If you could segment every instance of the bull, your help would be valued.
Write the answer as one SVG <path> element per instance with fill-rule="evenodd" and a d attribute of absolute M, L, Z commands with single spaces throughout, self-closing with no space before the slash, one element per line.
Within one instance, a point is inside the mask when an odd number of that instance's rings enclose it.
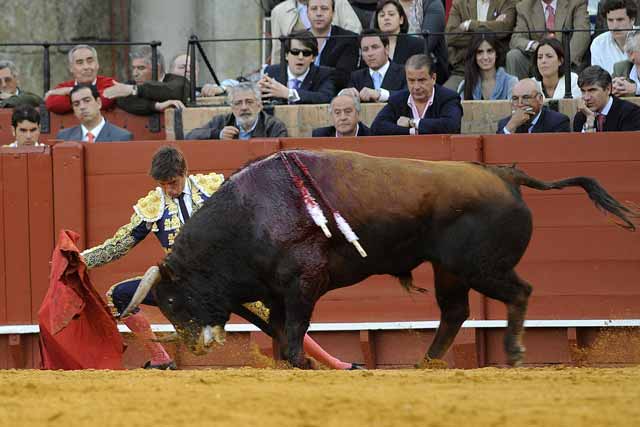
<path fill-rule="evenodd" d="M 533 216 L 521 196 L 520 186 L 541 190 L 581 186 L 597 207 L 619 218 L 618 226 L 634 231 L 637 212 L 614 199 L 596 180 L 588 177 L 574 177 L 552 182 L 541 181 L 514 167 L 496 166 L 469 162 L 429 161 L 373 157 L 347 151 L 289 151 L 274 154 L 256 161 L 234 173 L 182 229 L 172 252 L 156 267 L 149 269 L 127 311 L 136 307 L 152 288 L 161 310 L 175 327 L 181 339 L 195 352 L 206 351 L 215 341 L 224 342 L 224 326 L 233 312 L 243 314 L 276 339 L 280 355 L 296 367 L 306 368 L 310 365 L 301 348 L 317 300 L 330 290 L 356 284 L 374 274 L 395 275 L 406 289 L 412 289 L 412 270 L 425 261 L 433 265 L 435 294 L 441 314 L 438 329 L 424 359 L 442 359 L 469 313 L 469 289 L 505 303 L 509 321 L 503 344 L 509 364 L 518 366 L 524 358 L 523 325 L 532 286 L 513 271 L 530 243 Z M 321 197 L 322 204 L 336 205 L 367 252 L 365 258 L 340 234 L 334 221 L 329 221 L 330 239 L 313 223 L 293 182 L 296 175 L 306 181 L 309 192 Z M 246 316 L 242 304 L 261 300 L 271 309 L 267 323 Z M 285 159 L 293 157 L 300 161 L 292 167 Z M 308 177 L 299 171 L 306 168 Z"/>

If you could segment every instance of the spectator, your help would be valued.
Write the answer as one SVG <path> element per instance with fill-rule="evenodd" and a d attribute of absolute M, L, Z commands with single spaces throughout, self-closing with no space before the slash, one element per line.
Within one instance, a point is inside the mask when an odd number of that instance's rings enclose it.
<path fill-rule="evenodd" d="M 315 36 L 319 46 L 319 52 L 314 62 L 316 66 L 325 66 L 335 68 L 334 74 L 337 91 L 347 86 L 351 74 L 356 68 L 358 54 L 357 47 L 357 34 L 332 24 L 334 13 L 335 0 L 308 0 L 308 17 L 311 23 L 311 32 Z M 345 36 L 353 36 L 349 39 Z"/>
<path fill-rule="evenodd" d="M 80 83 L 72 88 L 69 97 L 75 115 L 80 122 L 80 125 L 58 131 L 56 138 L 67 141 L 80 141 L 89 143 L 117 141 L 128 141 L 132 139 L 131 133 L 108 122 L 104 118 L 101 113 L 102 100 L 96 87 L 85 83 Z"/>
<path fill-rule="evenodd" d="M 158 81 L 152 81 L 152 51 L 150 46 L 145 46 L 130 53 L 133 80 L 124 84 L 116 82 L 104 91 L 104 96 L 110 99 L 116 99 L 117 106 L 130 113 L 140 115 L 149 115 L 163 111 L 167 108 L 184 108 L 189 88 L 188 80 L 181 76 L 164 72 L 164 56 L 157 51 L 158 71 Z"/>
<path fill-rule="evenodd" d="M 507 62 L 506 71 L 510 74 L 514 75 L 521 79 L 529 76 L 529 69 L 533 53 L 537 51 L 538 44 L 543 38 L 552 36 L 562 42 L 562 34 L 553 31 L 563 29 L 590 30 L 587 11 L 587 2 L 583 0 L 521 0 L 516 6 L 517 17 L 514 31 L 523 33 L 514 33 L 510 42 L 510 50 L 507 55 Z M 572 34 L 570 43 L 571 61 L 572 65 L 579 68 L 588 49 L 590 41 L 589 31 L 580 31 Z M 548 30 L 546 34 L 531 32 L 535 30 Z"/>
<path fill-rule="evenodd" d="M 406 80 L 404 67 L 389 60 L 388 48 L 389 40 L 387 36 L 374 30 L 363 30 L 360 40 L 360 50 L 366 67 L 355 71 L 351 75 L 349 92 L 354 96 L 358 96 L 361 102 L 387 102 L 390 95 L 406 88 Z"/>
<path fill-rule="evenodd" d="M 614 72 L 614 64 L 627 59 L 624 49 L 627 36 L 631 31 L 620 31 L 633 28 L 637 15 L 637 8 L 634 0 L 605 0 L 603 7 L 603 13 L 606 17 L 608 27 L 610 31 L 601 34 L 594 39 L 590 47 L 591 57 L 591 64 L 600 66 L 611 74 Z"/>
<path fill-rule="evenodd" d="M 511 99 L 512 105 L 512 115 L 499 120 L 497 134 L 532 133 L 571 132 L 569 118 L 563 114 L 554 111 L 543 105 L 543 96 L 539 85 L 533 79 L 525 79 L 518 82 L 513 88 Z"/>
<path fill-rule="evenodd" d="M 545 97 L 552 99 L 563 99 L 565 94 L 564 62 L 565 58 L 563 49 L 559 41 L 555 38 L 547 38 L 540 41 L 536 48 L 533 58 L 533 74 L 538 84 L 540 84 Z M 578 78 L 577 74 L 571 72 L 571 93 L 573 98 L 578 98 L 581 94 L 580 90 L 577 84 Z"/>
<path fill-rule="evenodd" d="M 26 104 L 37 107 L 42 103 L 42 99 L 37 95 L 22 90 L 19 87 L 20 82 L 19 75 L 17 68 L 13 62 L 8 60 L 0 60 L 0 108 L 13 108 L 19 105 Z"/>
<path fill-rule="evenodd" d="M 507 74 L 502 65 L 504 61 L 504 53 L 496 37 L 492 35 L 482 33 L 473 35 L 465 60 L 465 71 L 464 78 L 457 92 L 463 94 L 463 99 L 472 100 L 499 100 L 510 99 L 513 86 L 519 80 L 514 76 Z"/>
<path fill-rule="evenodd" d="M 69 95 L 74 86 L 81 84 L 94 85 L 100 94 L 102 109 L 107 110 L 114 107 L 116 101 L 106 98 L 103 94 L 104 90 L 114 84 L 114 78 L 98 75 L 99 64 L 97 51 L 92 46 L 80 44 L 73 47 L 68 53 L 69 69 L 74 79 L 60 83 L 56 87 L 45 94 L 45 103 L 48 110 L 58 114 L 64 114 L 72 111 L 71 101 Z"/>
<path fill-rule="evenodd" d="M 13 111 L 11 119 L 12 132 L 15 139 L 13 143 L 3 146 L 6 147 L 11 147 L 15 148 L 19 147 L 36 146 L 44 146 L 45 144 L 40 143 L 39 140 L 41 128 L 40 127 L 40 115 L 37 109 L 28 104 L 19 104 Z"/>
<path fill-rule="evenodd" d="M 515 25 L 515 0 L 453 0 L 446 26 L 446 32 L 466 32 L 470 33 L 488 31 L 512 31 Z M 465 77 L 465 60 L 470 42 L 473 43 L 469 35 L 454 34 L 447 36 L 448 54 L 448 60 L 452 70 L 451 75 L 444 85 L 450 89 L 457 90 L 460 83 Z M 498 44 L 509 41 L 510 34 L 495 34 Z M 497 47 L 492 43 L 494 49 Z"/>
<path fill-rule="evenodd" d="M 574 117 L 573 130 L 577 132 L 601 132 L 624 131 L 640 131 L 640 107 L 632 103 L 611 95 L 612 87 L 612 78 L 607 71 L 598 66 L 589 66 L 580 75 L 578 84 L 582 92 L 582 98 L 578 100 L 578 111 Z"/>
<path fill-rule="evenodd" d="M 444 3 L 440 0 L 414 0 L 411 15 L 411 26 L 417 29 L 422 33 L 433 33 L 428 36 L 426 43 L 426 53 L 431 56 L 433 62 L 433 66 L 437 76 L 437 84 L 443 84 L 447 81 L 450 75 L 446 42 L 444 35 L 432 34 L 445 32 L 445 14 Z"/>
<path fill-rule="evenodd" d="M 430 56 L 423 54 L 411 56 L 405 65 L 405 70 L 408 89 L 391 96 L 387 104 L 378 114 L 372 124 L 372 132 L 376 135 L 384 135 L 449 134 L 460 133 L 462 114 L 463 114 L 459 94 L 435 83 L 437 78 Z"/>
<path fill-rule="evenodd" d="M 271 64 L 276 64 L 280 62 L 280 42 L 278 38 L 285 36 L 295 31 L 307 30 L 312 27 L 308 17 L 307 8 L 308 0 L 286 0 L 275 7 L 271 13 L 271 34 L 274 39 L 272 43 Z M 333 24 L 347 30 L 354 32 L 358 34 L 362 29 L 360 22 L 352 7 L 347 0 L 335 0 L 334 15 Z"/>
<path fill-rule="evenodd" d="M 625 51 L 630 60 L 624 60 L 619 62 L 614 65 L 613 82 L 612 94 L 619 97 L 624 96 L 631 96 L 640 95 L 640 78 L 639 74 L 640 60 L 640 31 L 635 31 L 628 36 L 625 46 Z"/>
<path fill-rule="evenodd" d="M 342 90 L 330 103 L 328 109 L 333 125 L 312 130 L 312 137 L 336 137 L 359 136 L 368 136 L 372 135 L 371 131 L 365 124 L 360 121 L 359 116 L 361 109 L 360 99 L 347 90 Z"/>
<path fill-rule="evenodd" d="M 335 93 L 335 87 L 332 68 L 314 65 L 315 58 L 318 54 L 318 44 L 313 34 L 307 31 L 292 33 L 285 43 L 285 47 L 287 63 L 287 76 L 286 80 L 281 81 L 280 69 L 284 64 L 272 65 L 266 68 L 263 78 L 257 83 L 262 92 L 262 96 L 275 100 L 281 100 L 293 104 L 308 104 L 329 103 Z"/>
<path fill-rule="evenodd" d="M 425 52 L 425 44 L 422 38 L 406 35 L 408 30 L 409 24 L 408 19 L 402 6 L 397 0 L 379 0 L 377 6 L 373 24 L 375 29 L 383 32 L 389 39 L 389 57 L 397 64 L 404 65 L 410 56 Z"/>
<path fill-rule="evenodd" d="M 229 89 L 229 102 L 233 112 L 215 116 L 201 128 L 195 129 L 188 133 L 185 139 L 238 139 L 245 140 L 257 137 L 287 137 L 287 127 L 278 119 L 264 112 L 259 89 L 252 82 L 243 82 Z"/>

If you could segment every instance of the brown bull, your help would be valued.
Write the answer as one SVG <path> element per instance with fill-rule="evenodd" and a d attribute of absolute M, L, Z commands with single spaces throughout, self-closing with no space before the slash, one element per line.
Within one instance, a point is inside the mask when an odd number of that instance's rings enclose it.
<path fill-rule="evenodd" d="M 441 311 L 440 325 L 425 358 L 442 358 L 469 313 L 468 292 L 472 289 L 506 304 L 508 312 L 508 328 L 505 338 L 505 349 L 510 363 L 517 366 L 522 360 L 524 351 L 521 341 L 528 299 L 533 288 L 513 271 L 527 248 L 532 232 L 531 214 L 520 194 L 521 185 L 541 190 L 560 189 L 571 186 L 582 187 L 597 207 L 618 217 L 621 226 L 634 231 L 636 213 L 615 200 L 593 178 L 575 177 L 553 182 L 540 181 L 515 168 L 460 162 L 437 162 L 373 157 L 350 152 L 330 151 L 291 151 L 273 155 L 253 163 L 233 175 L 187 223 L 177 239 L 173 251 L 160 266 L 151 268 L 129 307 L 134 308 L 153 287 L 160 308 L 193 351 L 200 351 L 221 340 L 231 312 L 243 313 L 243 303 L 261 300 L 271 309 L 268 326 L 256 322 L 277 339 L 281 354 L 294 366 L 307 367 L 308 363 L 302 352 L 302 340 L 317 300 L 330 290 L 355 284 L 374 274 L 389 274 L 398 277 L 406 288 L 411 289 L 411 271 L 426 260 L 434 269 L 436 299 Z M 328 217 L 334 207 L 347 219 L 369 256 L 362 257 L 342 235 L 330 217 L 329 228 L 333 237 L 328 238 L 313 222 L 294 183 L 296 176 L 302 177 L 306 188 L 317 198 Z M 284 161 L 298 158 L 300 163 Z"/>

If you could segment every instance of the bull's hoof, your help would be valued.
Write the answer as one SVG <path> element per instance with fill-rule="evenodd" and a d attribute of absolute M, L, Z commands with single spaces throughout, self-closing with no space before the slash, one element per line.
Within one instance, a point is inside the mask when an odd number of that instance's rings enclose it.
<path fill-rule="evenodd" d="M 448 363 L 441 359 L 433 359 L 426 356 L 424 359 L 415 365 L 415 369 L 448 369 Z"/>
<path fill-rule="evenodd" d="M 521 367 L 524 361 L 525 349 L 522 345 L 517 348 L 509 351 L 507 355 L 508 361 L 507 359 L 508 364 L 512 367 Z"/>

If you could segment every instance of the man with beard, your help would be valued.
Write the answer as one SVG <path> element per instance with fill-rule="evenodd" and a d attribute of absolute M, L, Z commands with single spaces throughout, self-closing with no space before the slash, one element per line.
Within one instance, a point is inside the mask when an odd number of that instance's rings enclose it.
<path fill-rule="evenodd" d="M 194 129 L 186 135 L 186 139 L 238 139 L 245 140 L 255 137 L 284 137 L 288 136 L 285 124 L 277 118 L 266 114 L 263 110 L 260 91 L 252 82 L 243 82 L 236 86 L 229 88 L 229 102 L 231 106 L 231 113 L 214 116 L 211 120 L 202 127 Z"/>

